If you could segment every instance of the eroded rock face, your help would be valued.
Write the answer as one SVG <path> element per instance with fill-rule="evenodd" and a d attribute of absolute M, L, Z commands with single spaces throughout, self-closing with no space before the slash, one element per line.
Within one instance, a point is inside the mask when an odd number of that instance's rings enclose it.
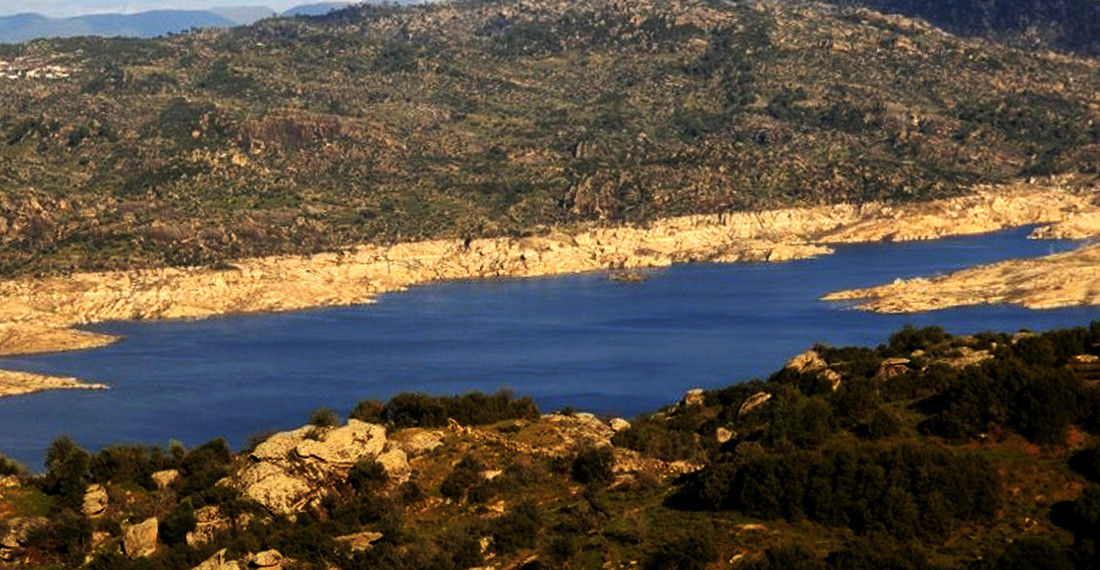
<path fill-rule="evenodd" d="M 109 500 L 108 493 L 102 485 L 96 484 L 88 487 L 85 494 L 82 507 L 82 512 L 89 517 L 97 517 L 102 515 L 106 510 Z"/>
<path fill-rule="evenodd" d="M 685 407 L 698 406 L 703 406 L 705 402 L 705 390 L 696 388 L 698 389 L 694 389 L 688 390 L 684 395 L 681 402 L 681 406 Z"/>
<path fill-rule="evenodd" d="M 130 559 L 150 556 L 156 552 L 159 527 L 158 519 L 154 517 L 146 520 L 139 524 L 130 526 L 123 531 L 123 551 Z"/>
<path fill-rule="evenodd" d="M 308 426 L 291 431 L 275 434 L 259 445 L 249 456 L 249 463 L 238 471 L 227 483 L 261 504 L 274 514 L 293 514 L 320 500 L 335 481 L 342 480 L 356 463 L 364 459 L 373 459 L 383 464 L 391 478 L 400 481 L 408 478 L 409 470 L 406 453 L 397 447 L 386 452 L 387 444 L 386 429 L 382 426 L 351 419 L 345 426 L 325 429 Z"/>

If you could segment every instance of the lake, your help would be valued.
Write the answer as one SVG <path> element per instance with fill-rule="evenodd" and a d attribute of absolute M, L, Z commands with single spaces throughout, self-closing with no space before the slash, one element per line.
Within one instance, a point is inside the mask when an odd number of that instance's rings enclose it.
<path fill-rule="evenodd" d="M 777 264 L 693 264 L 652 271 L 641 283 L 616 283 L 597 273 L 548 278 L 447 282 L 382 296 L 375 304 L 264 315 L 234 316 L 197 321 L 105 323 L 91 328 L 127 337 L 118 344 L 99 350 L 0 359 L 0 367 L 69 376 L 112 385 L 112 390 L 48 392 L 0 400 L 0 452 L 40 470 L 45 447 L 65 433 L 90 450 L 117 443 L 167 444 L 173 438 L 191 446 L 222 436 L 238 448 L 253 434 L 302 426 L 314 408 L 330 407 L 345 415 L 359 399 L 386 399 L 404 390 L 441 394 L 508 389 L 533 396 L 544 412 L 567 407 L 628 417 L 677 401 L 686 388 L 717 387 L 765 376 L 814 343 L 877 345 L 905 324 L 940 325 L 957 334 L 989 330 L 1046 329 L 1084 325 L 1100 316 L 1096 307 L 1036 311 L 1006 306 L 966 308 L 911 315 L 877 315 L 817 300 L 825 292 L 944 272 L 1013 257 L 1033 257 L 1071 248 L 1072 242 L 1026 241 L 1027 227 L 999 233 L 922 242 L 841 245 L 834 256 Z"/>

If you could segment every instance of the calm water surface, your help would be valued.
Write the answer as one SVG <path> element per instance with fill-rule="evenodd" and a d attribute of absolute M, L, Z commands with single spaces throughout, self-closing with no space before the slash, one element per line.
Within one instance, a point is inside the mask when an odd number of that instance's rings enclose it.
<path fill-rule="evenodd" d="M 719 387 L 769 373 L 813 343 L 878 345 L 903 324 L 939 324 L 958 334 L 989 330 L 1045 329 L 1083 325 L 1100 316 L 1095 308 L 1035 311 L 1003 306 L 957 309 L 914 315 L 875 315 L 816 300 L 836 289 L 874 285 L 901 277 L 935 274 L 1011 257 L 1037 256 L 1069 248 L 1071 243 L 1028 241 L 1026 228 L 982 236 L 924 242 L 843 246 L 832 257 L 778 264 L 685 265 L 653 272 L 645 283 L 617 284 L 598 274 L 523 280 L 449 282 L 384 296 L 375 305 L 193 321 L 103 324 L 94 329 L 126 336 L 126 340 L 106 349 L 0 360 L 2 367 L 78 377 L 112 385 L 112 390 L 54 392 L 0 400 L 0 452 L 38 469 L 48 442 L 65 433 L 90 449 L 120 442 L 166 444 L 173 437 L 191 446 L 220 436 L 239 446 L 252 434 L 271 429 L 288 429 L 304 423 L 311 410 L 325 405 L 345 414 L 360 399 L 386 399 L 402 390 L 446 394 L 507 388 L 533 396 L 544 411 L 570 406 L 602 413 L 630 416 L 673 402 L 689 387 Z"/>

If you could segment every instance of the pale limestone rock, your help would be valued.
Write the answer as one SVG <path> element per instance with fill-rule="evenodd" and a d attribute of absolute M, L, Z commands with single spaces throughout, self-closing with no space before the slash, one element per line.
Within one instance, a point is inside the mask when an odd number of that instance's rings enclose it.
<path fill-rule="evenodd" d="M 766 403 L 773 396 L 769 393 L 765 392 L 759 392 L 746 399 L 738 411 L 738 417 L 742 416 L 758 408 Z"/>
<path fill-rule="evenodd" d="M 96 484 L 87 487 L 82 506 L 82 512 L 89 517 L 97 517 L 103 514 L 108 505 L 109 499 L 107 491 L 102 485 Z"/>
<path fill-rule="evenodd" d="M 815 350 L 809 350 L 792 358 L 786 363 L 785 368 L 791 369 L 798 372 L 811 372 L 827 368 L 827 364 Z"/>
<path fill-rule="evenodd" d="M 481 479 L 485 481 L 492 481 L 504 473 L 500 470 L 484 470 L 478 474 Z"/>
<path fill-rule="evenodd" d="M 394 449 L 378 455 L 375 460 L 385 468 L 387 474 L 392 480 L 403 481 L 407 480 L 410 473 L 410 469 L 406 453 L 401 449 Z"/>
<path fill-rule="evenodd" d="M 716 430 L 716 440 L 719 444 L 723 444 L 731 440 L 734 436 L 734 432 L 726 428 L 722 427 L 718 427 Z"/>
<path fill-rule="evenodd" d="M 196 546 L 208 542 L 217 533 L 230 528 L 230 521 L 221 515 L 219 508 L 216 506 L 207 506 L 199 509 L 194 512 L 196 523 L 195 529 L 187 533 L 185 540 L 189 546 Z"/>
<path fill-rule="evenodd" d="M 442 434 L 434 432 L 421 431 L 405 438 L 401 441 L 395 442 L 406 454 L 410 458 L 419 456 L 430 452 L 443 445 Z"/>
<path fill-rule="evenodd" d="M 614 418 L 609 421 L 609 426 L 613 432 L 618 433 L 630 429 L 631 423 L 625 419 L 619 418 Z"/>
<path fill-rule="evenodd" d="M 680 404 L 685 407 L 696 406 L 702 406 L 705 402 L 705 390 L 697 388 L 686 391 Z"/>
<path fill-rule="evenodd" d="M 268 550 L 256 554 L 252 556 L 248 564 L 249 568 L 272 569 L 282 568 L 285 560 L 284 556 L 276 550 Z"/>
<path fill-rule="evenodd" d="M 212 556 L 191 570 L 241 570 L 241 566 L 237 561 L 229 560 L 226 555 L 227 549 L 223 548 Z"/>
<path fill-rule="evenodd" d="M 291 514 L 299 511 L 318 495 L 307 480 L 292 476 L 282 467 L 269 463 L 258 463 L 249 466 L 238 473 L 234 485 L 249 498 L 258 502 L 276 514 Z"/>
<path fill-rule="evenodd" d="M 345 544 L 353 551 L 361 551 L 369 549 L 373 544 L 385 536 L 381 533 L 365 531 L 359 533 L 337 537 L 333 540 L 337 542 Z"/>
<path fill-rule="evenodd" d="M 310 430 L 310 425 L 296 430 L 273 434 L 255 448 L 249 456 L 253 459 L 259 461 L 281 461 L 287 459 Z"/>
<path fill-rule="evenodd" d="M 151 476 L 154 483 L 158 489 L 165 489 L 180 479 L 180 474 L 178 470 L 172 469 L 154 472 Z"/>
<path fill-rule="evenodd" d="M 146 557 L 156 553 L 159 525 L 156 517 L 145 520 L 141 523 L 127 527 L 123 533 L 123 552 L 130 558 Z"/>
<path fill-rule="evenodd" d="M 837 391 L 841 385 L 842 381 L 842 376 L 834 370 L 828 369 L 824 369 L 818 375 L 818 377 L 829 382 L 832 391 Z"/>
<path fill-rule="evenodd" d="M 351 466 L 364 457 L 375 456 L 383 452 L 386 442 L 386 427 L 350 419 L 346 425 L 326 432 L 319 440 L 306 439 L 299 442 L 295 449 L 298 456 L 304 458 L 314 458 L 329 464 Z"/>

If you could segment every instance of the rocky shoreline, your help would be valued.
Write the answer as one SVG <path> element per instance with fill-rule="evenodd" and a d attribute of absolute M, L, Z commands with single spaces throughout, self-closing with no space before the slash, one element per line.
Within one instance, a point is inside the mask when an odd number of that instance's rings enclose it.
<path fill-rule="evenodd" d="M 1021 225 L 1048 224 L 1077 228 L 1079 221 L 1100 220 L 1100 208 L 1092 203 L 1093 195 L 1051 185 L 1021 184 L 976 190 L 974 194 L 953 199 L 897 206 L 878 203 L 797 208 L 759 212 L 688 216 L 657 221 L 646 227 L 593 228 L 573 233 L 551 231 L 532 237 L 471 240 L 440 240 L 383 246 L 365 245 L 309 257 L 272 257 L 242 260 L 224 268 L 169 268 L 123 272 L 93 273 L 0 282 L 0 356 L 100 347 L 113 342 L 115 338 L 72 328 L 76 326 L 110 320 L 201 318 L 224 314 L 279 311 L 370 302 L 375 296 L 421 283 L 464 278 L 530 277 L 593 271 L 659 267 L 688 262 L 775 262 L 831 254 L 828 244 L 889 240 L 899 241 L 988 232 Z M 1066 303 L 1099 302 L 1093 297 L 1073 296 Z"/>
<path fill-rule="evenodd" d="M 97 390 L 108 389 L 108 385 L 96 383 L 86 383 L 78 379 L 69 377 L 59 377 L 23 372 L 0 370 L 0 397 L 23 395 L 42 391 L 64 389 L 80 389 Z"/>
<path fill-rule="evenodd" d="M 830 301 L 855 301 L 857 309 L 886 313 L 907 313 L 946 309 L 954 307 L 987 304 L 1013 304 L 1032 309 L 1044 309 L 1082 305 L 1100 305 L 1100 246 L 1092 245 L 1069 252 L 1028 260 L 1012 260 L 972 268 L 934 278 L 900 279 L 892 283 L 876 287 L 831 293 L 822 299 Z"/>

